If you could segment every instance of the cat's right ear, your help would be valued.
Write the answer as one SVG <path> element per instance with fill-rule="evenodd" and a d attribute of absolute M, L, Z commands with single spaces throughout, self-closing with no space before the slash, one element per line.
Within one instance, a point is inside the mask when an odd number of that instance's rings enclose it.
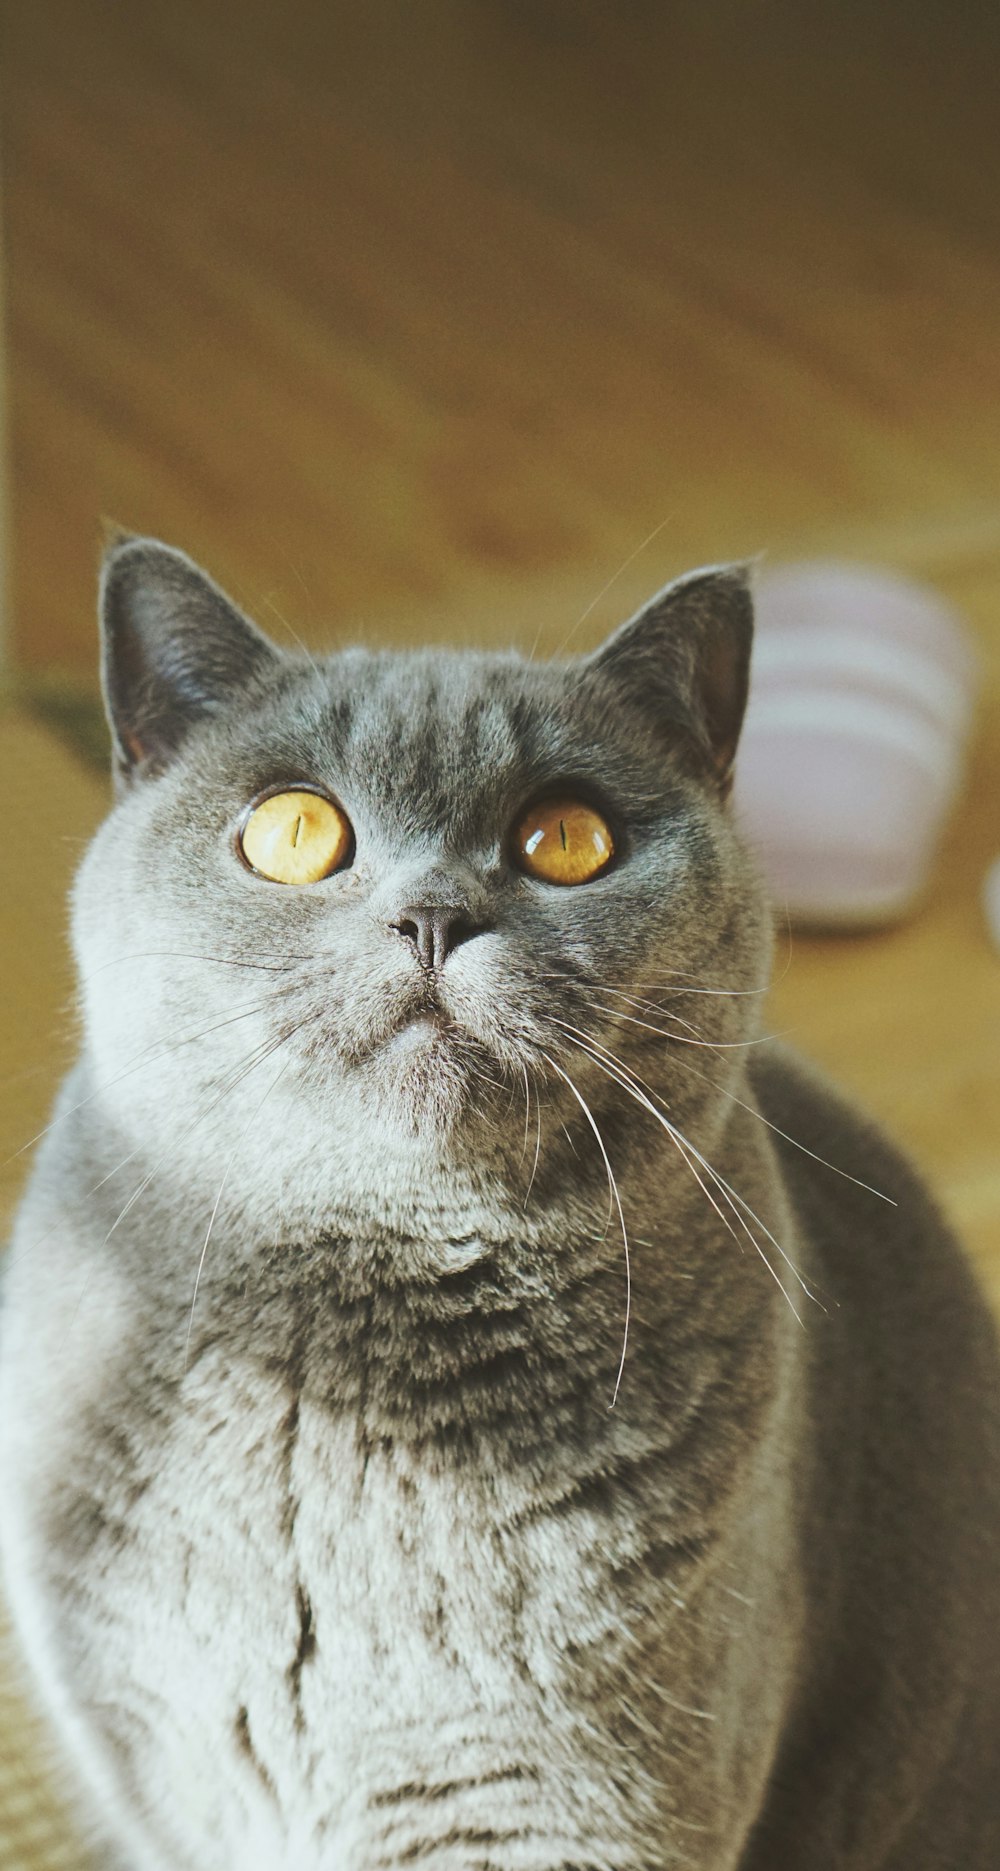
<path fill-rule="evenodd" d="M 625 695 L 693 756 L 700 770 L 709 775 L 725 797 L 730 792 L 734 761 L 748 694 L 750 657 L 753 634 L 752 567 L 744 563 L 705 567 L 673 581 L 616 632 L 583 666 L 611 678 Z"/>
<path fill-rule="evenodd" d="M 280 661 L 280 653 L 232 603 L 220 588 L 182 552 L 149 538 L 119 537 L 110 545 L 103 562 L 100 584 L 103 694 L 113 741 L 116 775 L 121 783 L 164 770 L 196 722 L 226 707 L 247 684 Z"/>

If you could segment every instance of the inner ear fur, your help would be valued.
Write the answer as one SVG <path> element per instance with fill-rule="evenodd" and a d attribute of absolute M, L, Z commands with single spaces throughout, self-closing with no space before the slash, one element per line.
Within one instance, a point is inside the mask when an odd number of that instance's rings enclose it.
<path fill-rule="evenodd" d="M 118 776 L 124 779 L 163 771 L 197 721 L 228 706 L 245 687 L 280 659 L 280 653 L 240 611 L 213 580 L 182 552 L 151 538 L 117 537 L 106 552 L 101 570 L 99 608 L 102 645 L 102 684 Z"/>
<path fill-rule="evenodd" d="M 686 735 L 722 789 L 728 791 L 747 700 L 753 630 L 751 567 L 743 562 L 699 569 L 668 584 L 612 635 L 588 661 L 588 666 L 611 676 L 628 694 L 635 706 L 659 719 L 668 733 Z"/>

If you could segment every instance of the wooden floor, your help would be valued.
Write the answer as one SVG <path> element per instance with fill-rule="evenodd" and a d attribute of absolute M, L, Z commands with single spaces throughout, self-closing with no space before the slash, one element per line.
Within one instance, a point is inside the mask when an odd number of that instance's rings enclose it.
<path fill-rule="evenodd" d="M 983 697 L 974 770 L 925 914 L 905 931 L 864 941 L 796 944 L 774 1017 L 855 1084 L 918 1150 L 1000 1289 L 1000 958 L 989 950 L 978 903 L 983 869 L 1000 844 L 1000 119 L 996 104 L 1000 11 L 978 4 L 734 4 L 606 7 L 597 0 L 319 0 L 289 8 L 231 0 L 38 0 L 7 11 L 4 68 L 13 638 L 21 663 L 93 677 L 92 594 L 98 515 L 165 535 L 200 555 L 279 636 L 284 616 L 314 644 L 353 634 L 559 645 L 613 574 L 619 578 L 575 634 L 582 648 L 674 569 L 732 553 L 836 551 L 925 574 L 962 605 L 983 649 Z"/>
<path fill-rule="evenodd" d="M 5 9 L 3 147 L 14 655 L 23 668 L 93 680 L 93 572 L 99 515 L 170 538 L 200 556 L 279 637 L 286 619 L 314 645 L 353 635 L 559 646 L 573 630 L 582 649 L 675 569 L 732 554 L 831 552 L 905 568 L 934 582 L 963 608 L 982 651 L 982 696 L 972 770 L 924 911 L 904 929 L 858 940 L 795 940 L 774 999 L 773 1020 L 863 1095 L 926 1165 L 1000 1302 L 1000 955 L 989 947 L 980 906 L 981 876 L 1000 841 L 1000 10 L 979 0 L 872 0 L 604 4 L 597 0 L 307 0 L 283 8 L 257 0 L 36 0 Z M 6 775 L 45 774 L 55 849 L 24 838 L 27 871 L 3 960 L 15 990 L 0 1032 L 0 1155 L 38 1126 L 57 1066 L 48 1038 L 66 996 L 62 899 L 72 856 L 103 800 L 20 715 L 0 721 Z"/>

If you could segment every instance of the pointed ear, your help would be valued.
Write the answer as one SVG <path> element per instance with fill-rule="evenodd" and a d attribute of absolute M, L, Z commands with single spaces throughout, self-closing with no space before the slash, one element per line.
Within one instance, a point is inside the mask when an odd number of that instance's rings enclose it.
<path fill-rule="evenodd" d="M 723 790 L 728 790 L 748 693 L 753 621 L 750 567 L 741 563 L 697 570 L 669 584 L 589 658 L 589 665 L 614 678 L 646 714 L 657 715 L 668 731 L 685 733 Z"/>
<path fill-rule="evenodd" d="M 279 652 L 233 605 L 217 585 L 182 552 L 151 539 L 119 536 L 109 547 L 102 566 L 100 592 L 103 692 L 113 740 L 116 770 L 121 778 L 163 771 L 195 722 L 229 705 L 247 683 L 280 660 Z"/>

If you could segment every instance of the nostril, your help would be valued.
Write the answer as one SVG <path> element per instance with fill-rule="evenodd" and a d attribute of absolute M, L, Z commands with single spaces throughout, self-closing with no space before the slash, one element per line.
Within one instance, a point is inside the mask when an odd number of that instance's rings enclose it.
<path fill-rule="evenodd" d="M 451 951 L 483 931 L 484 925 L 443 906 L 430 906 L 426 909 L 414 909 L 409 914 L 394 918 L 390 926 L 413 947 L 424 967 L 429 970 L 440 970 Z"/>
<path fill-rule="evenodd" d="M 391 925 L 405 941 L 412 946 L 424 968 L 431 970 L 437 965 L 435 952 L 436 946 L 434 921 L 430 915 L 417 912 L 415 914 L 394 919 Z"/>
<path fill-rule="evenodd" d="M 450 951 L 483 932 L 483 926 L 467 919 L 457 918 L 449 926 L 447 932 L 447 946 Z"/>

